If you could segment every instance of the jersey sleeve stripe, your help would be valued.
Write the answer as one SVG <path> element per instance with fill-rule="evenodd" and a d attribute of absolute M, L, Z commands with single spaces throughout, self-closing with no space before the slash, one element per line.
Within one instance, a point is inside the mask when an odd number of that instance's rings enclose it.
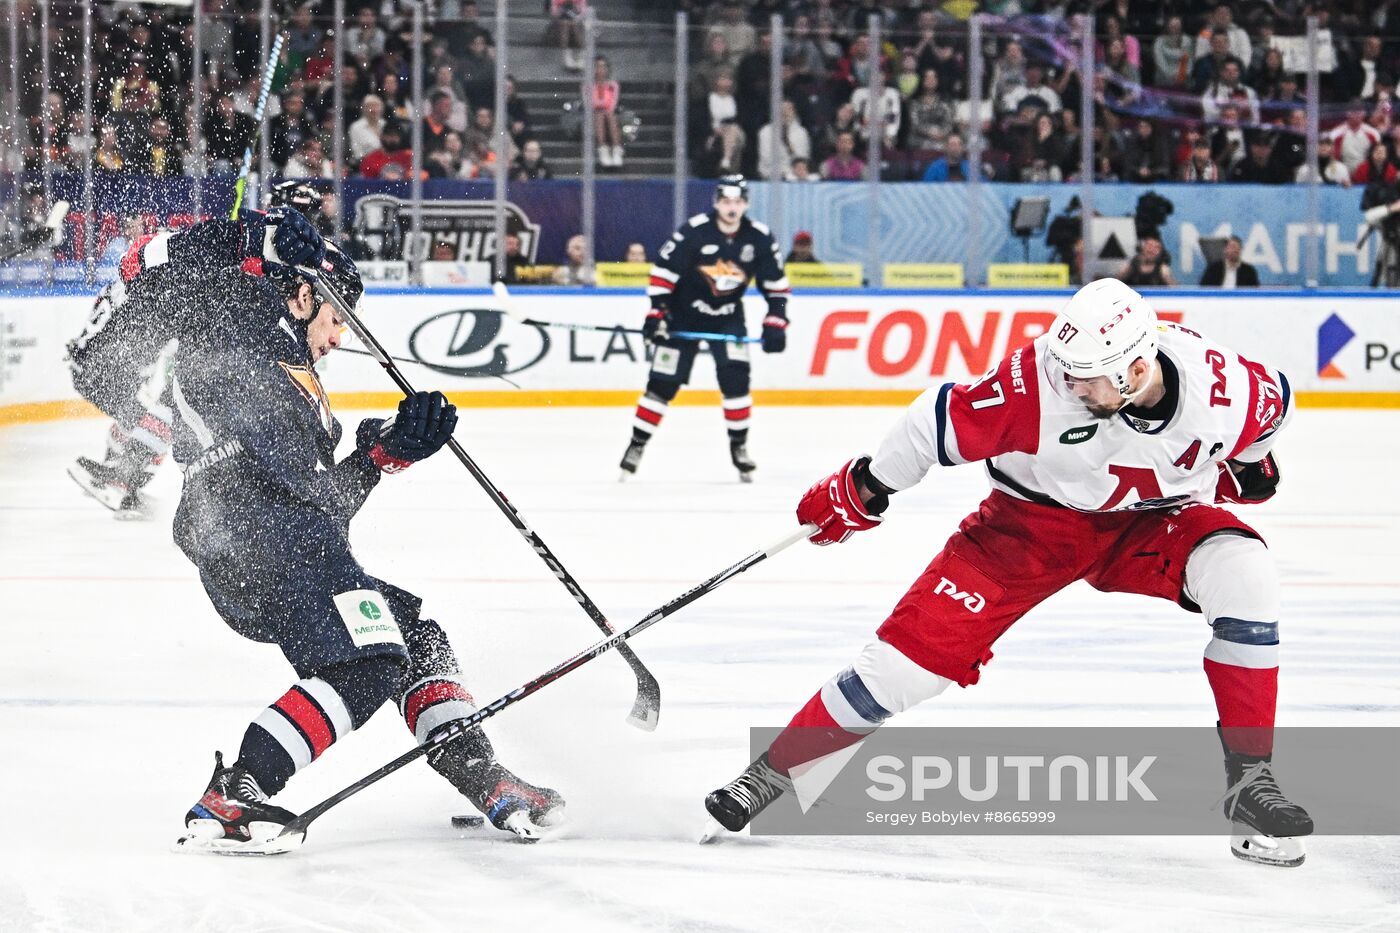
<path fill-rule="evenodd" d="M 941 388 L 935 405 L 937 453 L 940 465 L 947 466 L 962 464 L 969 462 L 961 456 L 957 446 L 956 437 L 948 412 L 949 400 L 954 384 L 946 382 Z"/>
<path fill-rule="evenodd" d="M 763 287 L 770 292 L 779 291 L 786 292 L 791 290 L 789 279 L 785 276 L 775 281 L 766 281 L 761 283 Z"/>
<path fill-rule="evenodd" d="M 659 265 L 653 265 L 651 269 L 650 275 L 652 279 L 660 279 L 666 282 L 675 283 L 679 278 L 679 274 L 665 268 Z"/>

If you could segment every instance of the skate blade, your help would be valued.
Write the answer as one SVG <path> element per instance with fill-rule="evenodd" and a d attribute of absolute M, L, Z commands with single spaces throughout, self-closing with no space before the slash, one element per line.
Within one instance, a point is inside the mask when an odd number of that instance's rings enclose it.
<path fill-rule="evenodd" d="M 1238 858 L 1245 861 L 1279 867 L 1297 867 L 1303 865 L 1306 855 L 1302 837 L 1270 837 L 1259 833 L 1251 828 L 1237 824 L 1231 838 L 1231 851 Z"/>
<path fill-rule="evenodd" d="M 305 839 L 305 833 L 294 833 L 286 835 L 274 835 L 269 838 L 248 840 L 237 840 L 225 838 L 212 838 L 196 830 L 176 841 L 175 851 L 224 856 L 270 856 L 284 854 L 300 847 Z"/>
<path fill-rule="evenodd" d="M 564 808 L 560 806 L 552 809 L 543 815 L 538 822 L 533 820 L 525 809 L 511 814 L 505 820 L 504 831 L 512 833 L 523 843 L 535 843 L 554 840 L 566 835 L 568 825 L 564 812 Z"/>
<path fill-rule="evenodd" d="M 750 484 L 754 482 L 753 471 L 747 472 L 739 472 L 739 482 L 743 484 Z"/>
<path fill-rule="evenodd" d="M 132 522 L 140 522 L 153 520 L 153 512 L 148 504 L 143 504 L 134 508 L 128 507 L 116 509 L 113 516 L 117 521 Z"/>
<path fill-rule="evenodd" d="M 698 844 L 704 845 L 711 844 L 720 840 L 728 831 L 717 821 L 709 817 L 699 833 L 696 840 Z"/>
<path fill-rule="evenodd" d="M 617 481 L 621 483 L 628 482 L 635 474 L 625 470 L 621 470 Z"/>

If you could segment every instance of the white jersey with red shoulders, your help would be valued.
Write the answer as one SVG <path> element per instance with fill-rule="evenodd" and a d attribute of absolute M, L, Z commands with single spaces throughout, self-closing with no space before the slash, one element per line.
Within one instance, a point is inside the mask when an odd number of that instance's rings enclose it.
<path fill-rule="evenodd" d="M 993 487 L 1018 498 L 1086 511 L 1111 511 L 1173 507 L 1189 501 L 1214 503 L 1219 465 L 1228 459 L 1252 464 L 1266 457 L 1277 433 L 1291 418 L 1295 402 L 1287 380 L 1280 372 L 1251 361 L 1183 326 L 1163 323 L 1159 325 L 1158 361 L 1169 393 L 1153 410 L 1162 420 L 1145 420 L 1132 409 L 1097 419 L 1068 391 L 1061 368 L 1048 356 L 1048 334 L 1015 351 L 982 378 L 970 384 L 946 384 L 923 392 L 885 439 L 869 468 L 874 479 L 897 491 L 917 484 L 931 466 L 986 461 Z"/>

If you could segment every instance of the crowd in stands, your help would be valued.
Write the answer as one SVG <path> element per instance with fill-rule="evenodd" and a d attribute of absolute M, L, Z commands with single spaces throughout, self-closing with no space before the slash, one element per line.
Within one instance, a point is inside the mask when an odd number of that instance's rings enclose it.
<path fill-rule="evenodd" d="M 1081 172 L 1081 100 L 1091 94 L 1093 173 L 1097 180 L 1288 183 L 1304 177 L 1307 123 L 1298 50 L 1306 16 L 1316 16 L 1322 31 L 1321 177 L 1339 186 L 1396 180 L 1400 127 L 1394 120 L 1400 27 L 1390 5 L 1354 0 L 1101 0 L 673 0 L 692 20 L 690 132 L 694 174 L 709 178 L 732 172 L 800 181 L 855 181 L 871 176 L 866 160 L 871 133 L 880 134 L 882 178 L 955 182 L 971 177 L 1034 182 L 1078 180 Z M 94 125 L 83 125 L 79 5 L 54 4 L 53 92 L 41 101 L 32 81 L 25 84 L 25 166 L 80 170 L 90 152 L 97 172 L 160 175 L 235 173 L 252 132 L 260 63 L 260 0 L 202 0 L 202 120 L 193 126 L 193 27 L 187 10 L 161 5 L 96 5 Z M 476 178 L 494 172 L 496 122 L 506 121 L 510 178 L 523 181 L 553 177 L 513 79 L 505 87 L 506 114 L 495 114 L 495 41 L 477 0 L 428 0 L 422 114 L 411 106 L 412 3 L 407 0 L 347 0 L 343 77 L 346 173 L 370 178 L 403 179 L 412 171 L 415 130 L 421 131 L 423 168 L 428 178 Z M 278 7 L 289 41 L 269 105 L 268 142 L 275 175 L 326 179 L 334 173 L 334 44 L 327 2 Z M 587 0 L 521 0 L 515 10 L 553 20 L 545 41 L 558 44 L 566 70 L 594 69 L 598 163 L 620 169 L 624 147 L 616 113 L 622 90 L 605 59 L 584 63 L 580 22 Z M 969 90 L 969 16 L 985 13 L 983 87 Z M 773 14 L 783 16 L 781 113 L 769 114 Z M 33 2 L 22 10 L 23 73 L 36 74 L 41 41 Z M 1093 17 L 1095 74 L 1086 81 L 1078 62 L 1078 13 Z M 972 165 L 972 130 L 982 142 L 980 164 Z M 972 97 L 981 99 L 979 127 L 970 126 Z M 872 96 L 872 61 L 878 62 L 881 90 Z M 871 25 L 879 22 L 879 47 L 872 50 Z"/>
<path fill-rule="evenodd" d="M 1304 177 L 1306 157 L 1305 22 L 1318 17 L 1321 73 L 1320 171 L 1326 183 L 1365 185 L 1380 175 L 1393 180 L 1400 157 L 1400 126 L 1394 119 L 1400 46 L 1392 37 L 1400 25 L 1389 4 L 1320 0 L 1152 0 L 988 0 L 885 0 L 675 0 L 698 27 L 691 93 L 691 141 L 698 175 L 736 172 L 801 181 L 862 179 L 871 174 L 865 160 L 871 133 L 880 133 L 882 178 L 961 181 L 978 172 L 988 179 L 1030 182 L 1079 180 L 1081 173 L 1081 101 L 1091 94 L 1093 174 L 1098 181 L 1291 183 Z M 971 126 L 968 19 L 983 12 L 983 80 L 979 127 Z M 774 13 L 783 16 L 781 114 L 770 116 L 771 24 Z M 1095 74 L 1086 81 L 1081 73 L 1078 13 L 1093 17 Z M 969 162 L 969 133 L 981 129 L 981 165 Z M 871 100 L 871 62 L 879 59 L 880 101 Z M 880 49 L 870 48 L 873 23 L 879 25 Z"/>

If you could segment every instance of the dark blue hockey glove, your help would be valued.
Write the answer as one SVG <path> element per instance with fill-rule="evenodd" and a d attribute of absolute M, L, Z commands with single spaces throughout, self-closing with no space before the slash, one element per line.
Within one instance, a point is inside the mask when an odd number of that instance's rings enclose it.
<path fill-rule="evenodd" d="M 771 314 L 764 318 L 761 339 L 762 350 L 766 353 L 780 353 L 785 350 L 786 342 L 786 329 L 789 323 L 785 318 Z"/>
<path fill-rule="evenodd" d="M 419 392 L 402 400 L 397 414 L 392 420 L 364 419 L 357 430 L 357 449 L 364 450 L 379 469 L 387 473 L 396 473 L 436 452 L 450 440 L 457 423 L 457 409 L 439 392 Z"/>
<path fill-rule="evenodd" d="M 669 339 L 670 314 L 668 310 L 663 307 L 653 307 L 643 322 L 642 333 L 644 340 L 651 342 Z"/>
<path fill-rule="evenodd" d="M 245 252 L 248 257 L 283 266 L 319 266 L 326 254 L 321 235 L 307 218 L 293 208 L 278 207 L 263 213 L 251 211 L 243 216 L 245 231 Z"/>

